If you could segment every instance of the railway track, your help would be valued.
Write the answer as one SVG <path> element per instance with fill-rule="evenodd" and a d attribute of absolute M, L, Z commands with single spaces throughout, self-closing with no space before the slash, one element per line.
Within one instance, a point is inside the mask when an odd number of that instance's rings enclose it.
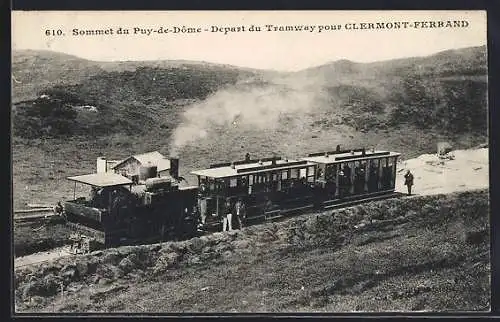
<path fill-rule="evenodd" d="M 18 210 L 14 210 L 14 214 L 13 218 L 14 222 L 18 222 L 33 221 L 50 217 L 55 216 L 55 215 L 52 208 L 43 208 L 41 209 L 36 209 Z"/>

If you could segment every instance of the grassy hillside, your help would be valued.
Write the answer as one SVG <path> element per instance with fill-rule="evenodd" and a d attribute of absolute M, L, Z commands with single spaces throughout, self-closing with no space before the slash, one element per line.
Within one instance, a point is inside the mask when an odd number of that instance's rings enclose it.
<path fill-rule="evenodd" d="M 154 69 L 184 68 L 184 66 L 196 66 L 206 70 L 210 69 L 216 72 L 226 70 L 237 70 L 234 66 L 191 61 L 176 60 L 154 61 L 127 61 L 105 62 L 93 61 L 84 59 L 71 55 L 56 52 L 39 50 L 14 50 L 12 54 L 12 98 L 14 103 L 22 101 L 34 99 L 38 96 L 40 92 L 57 85 L 67 85 L 78 84 L 92 77 L 104 72 L 133 72 L 138 68 L 148 67 Z M 250 73 L 255 72 L 251 69 L 237 68 L 240 70 Z"/>
<path fill-rule="evenodd" d="M 387 200 L 334 211 L 300 216 L 281 222 L 248 227 L 241 231 L 214 234 L 182 242 L 110 249 L 81 257 L 62 258 L 48 263 L 18 269 L 15 273 L 15 291 L 16 311 L 22 312 L 290 312 L 415 311 L 487 311 L 490 305 L 489 192 L 482 190 L 444 195 Z M 60 293 L 61 282 L 65 290 L 64 299 Z"/>
<path fill-rule="evenodd" d="M 64 181 L 65 176 L 95 171 L 95 158 L 102 155 L 112 158 L 122 158 L 132 154 L 156 150 L 181 157 L 181 171 L 183 175 L 195 168 L 205 167 L 214 162 L 242 158 L 246 152 L 258 156 L 276 153 L 293 157 L 332 148 L 339 144 L 347 147 L 362 146 L 401 151 L 404 157 L 413 157 L 422 153 L 434 152 L 437 140 L 450 140 L 456 148 L 472 147 L 487 140 L 487 103 L 486 50 L 485 46 L 438 53 L 429 57 L 411 58 L 365 64 L 341 61 L 293 73 L 272 73 L 213 64 L 178 62 L 124 62 L 110 63 L 90 62 L 69 56 L 43 52 L 24 52 L 20 57 L 14 56 L 13 73 L 33 75 L 23 85 L 21 94 L 14 89 L 14 96 L 18 98 L 31 95 L 32 99 L 14 104 L 13 111 L 14 202 L 17 207 L 32 199 L 51 202 L 64 196 L 70 189 Z M 49 98 L 39 98 L 44 93 Z"/>
<path fill-rule="evenodd" d="M 93 62 L 69 55 L 55 52 L 47 51 L 21 50 L 23 51 L 14 51 L 12 55 L 12 101 L 17 102 L 36 98 L 36 94 L 44 88 L 59 84 L 75 84 L 91 76 L 103 72 L 98 63 Z"/>

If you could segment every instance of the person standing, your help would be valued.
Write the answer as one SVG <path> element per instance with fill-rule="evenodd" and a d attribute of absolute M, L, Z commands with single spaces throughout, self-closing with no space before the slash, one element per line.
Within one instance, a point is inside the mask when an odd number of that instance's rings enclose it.
<path fill-rule="evenodd" d="M 200 217 L 199 218 L 200 222 L 198 226 L 198 228 L 201 228 L 205 226 L 208 209 L 207 208 L 207 199 L 201 194 L 199 194 L 198 199 L 198 209 Z"/>
<path fill-rule="evenodd" d="M 405 181 L 405 183 L 404 183 L 407 187 L 408 191 L 408 195 L 411 195 L 412 186 L 413 186 L 414 177 L 410 170 L 407 170 L 406 174 L 404 175 Z"/>
<path fill-rule="evenodd" d="M 232 229 L 232 211 L 231 202 L 230 198 L 227 198 L 224 205 L 223 224 L 223 231 L 227 231 L 225 230 L 231 231 Z"/>
<path fill-rule="evenodd" d="M 242 229 L 244 226 L 244 222 L 246 218 L 246 212 L 245 205 L 242 199 L 243 198 L 238 198 L 238 199 L 235 205 L 236 218 L 237 218 L 239 229 Z"/>

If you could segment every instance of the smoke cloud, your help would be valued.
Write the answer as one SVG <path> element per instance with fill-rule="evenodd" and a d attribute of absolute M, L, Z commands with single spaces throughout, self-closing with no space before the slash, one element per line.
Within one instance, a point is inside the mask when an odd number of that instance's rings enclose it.
<path fill-rule="evenodd" d="M 257 84 L 253 83 L 241 84 L 219 91 L 204 101 L 194 104 L 183 113 L 183 121 L 174 131 L 170 148 L 170 155 L 177 155 L 180 148 L 188 144 L 207 137 L 212 129 L 223 127 L 238 127 L 244 129 L 251 129 L 257 131 L 267 129 L 275 129 L 283 124 L 279 120 L 294 113 L 294 117 L 307 114 L 313 109 L 325 104 L 327 97 L 315 84 L 301 84 L 300 86 L 283 82 L 279 84 L 275 82 L 271 84 Z"/>

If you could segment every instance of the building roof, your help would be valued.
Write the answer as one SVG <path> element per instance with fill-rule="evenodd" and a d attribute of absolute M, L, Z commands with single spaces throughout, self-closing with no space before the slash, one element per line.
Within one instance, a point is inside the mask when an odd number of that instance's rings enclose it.
<path fill-rule="evenodd" d="M 212 178 L 222 178 L 240 176 L 258 173 L 262 173 L 279 170 L 283 170 L 297 168 L 302 168 L 309 165 L 306 161 L 288 160 L 276 160 L 276 165 L 271 168 L 272 164 L 272 161 L 266 161 L 261 164 L 257 162 L 255 163 L 251 163 L 235 165 L 233 169 L 230 165 L 206 169 L 202 170 L 193 171 L 190 173 L 199 176 L 204 176 Z"/>
<path fill-rule="evenodd" d="M 152 165 L 157 166 L 157 171 L 162 171 L 170 169 L 170 160 L 168 159 L 158 151 L 154 151 L 152 152 L 134 155 L 127 158 L 114 165 L 113 168 L 117 168 L 132 158 L 137 160 L 142 165 L 148 165 L 149 163 Z"/>
<path fill-rule="evenodd" d="M 366 151 L 364 156 L 361 151 L 356 151 L 352 154 L 349 152 L 345 153 L 333 154 L 329 154 L 327 158 L 325 155 L 312 156 L 308 157 L 301 158 L 304 160 L 311 162 L 323 164 L 327 164 L 338 163 L 342 162 L 359 160 L 374 159 L 378 158 L 399 156 L 400 153 L 385 151 Z"/>
<path fill-rule="evenodd" d="M 96 173 L 84 175 L 69 177 L 66 179 L 73 181 L 78 182 L 97 187 L 105 187 L 118 186 L 132 184 L 131 180 L 125 177 L 118 174 L 112 173 L 106 172 L 108 173 Z"/>

